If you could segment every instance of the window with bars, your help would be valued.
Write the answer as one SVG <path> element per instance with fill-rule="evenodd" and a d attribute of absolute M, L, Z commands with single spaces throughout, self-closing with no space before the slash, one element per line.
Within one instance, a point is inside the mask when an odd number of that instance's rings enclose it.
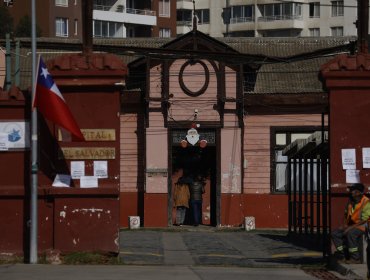
<path fill-rule="evenodd" d="M 68 37 L 68 18 L 57 18 L 55 19 L 56 31 L 56 36 L 59 37 Z"/>
<path fill-rule="evenodd" d="M 159 16 L 162 17 L 170 17 L 170 0 L 159 0 Z"/>
<path fill-rule="evenodd" d="M 68 7 L 68 0 L 55 0 L 55 6 L 59 6 Z"/>
<path fill-rule="evenodd" d="M 274 127 L 271 131 L 272 142 L 271 157 L 271 163 L 272 193 L 283 193 L 287 192 L 289 179 L 288 176 L 288 157 L 283 155 L 283 151 L 285 147 L 293 142 L 298 139 L 306 139 L 313 133 L 322 129 L 319 127 L 294 127 L 286 128 Z M 303 164 L 299 165 L 298 161 L 297 161 L 291 165 L 291 174 L 290 178 L 291 182 L 298 177 L 299 170 L 299 166 L 301 166 L 303 172 Z M 313 184 L 312 188 L 316 191 L 317 179 L 316 173 L 317 167 L 316 160 L 314 160 L 313 165 L 314 174 L 312 174 L 313 178 Z M 307 177 L 310 177 L 310 170 L 305 170 L 308 172 Z M 311 164 L 310 159 L 307 159 L 307 164 Z"/>
<path fill-rule="evenodd" d="M 342 15 L 344 15 L 344 1 L 333 1 L 331 2 L 332 6 L 332 17 L 344 16 Z"/>

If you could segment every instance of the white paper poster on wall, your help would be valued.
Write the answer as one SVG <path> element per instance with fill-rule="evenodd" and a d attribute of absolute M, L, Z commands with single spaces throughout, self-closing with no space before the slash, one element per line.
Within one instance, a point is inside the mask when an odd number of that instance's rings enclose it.
<path fill-rule="evenodd" d="M 342 165 L 344 170 L 348 170 L 349 169 L 351 170 L 356 169 L 356 154 L 355 149 L 342 149 Z"/>
<path fill-rule="evenodd" d="M 356 183 L 360 183 L 360 175 L 359 170 L 353 170 L 350 169 L 346 170 L 346 183 L 350 183 L 351 184 Z"/>
<path fill-rule="evenodd" d="M 81 176 L 80 181 L 80 188 L 97 188 L 98 186 L 98 178 L 95 176 Z"/>
<path fill-rule="evenodd" d="M 85 176 L 85 165 L 84 161 L 71 161 L 71 173 L 72 179 L 78 179 L 82 176 Z"/>
<path fill-rule="evenodd" d="M 6 151 L 10 148 L 7 147 L 9 146 L 8 143 L 8 135 L 4 133 L 0 133 L 0 151 Z"/>
<path fill-rule="evenodd" d="M 52 185 L 54 187 L 70 187 L 71 177 L 70 175 L 64 174 L 57 174 Z"/>
<path fill-rule="evenodd" d="M 96 176 L 98 178 L 108 178 L 108 170 L 107 161 L 94 161 L 94 176 Z"/>
<path fill-rule="evenodd" d="M 363 168 L 370 168 L 370 148 L 362 148 L 362 152 L 363 164 Z"/>
<path fill-rule="evenodd" d="M 14 149 L 20 149 L 29 148 L 30 146 L 29 122 L 18 122 L 14 121 L 10 122 L 11 121 L 7 122 L 0 122 L 0 133 L 5 134 L 7 135 L 8 147 L 9 150 Z"/>

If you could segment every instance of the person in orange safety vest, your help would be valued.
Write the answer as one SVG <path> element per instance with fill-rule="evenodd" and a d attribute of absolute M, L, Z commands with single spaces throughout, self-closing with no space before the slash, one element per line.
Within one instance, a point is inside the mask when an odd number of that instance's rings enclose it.
<path fill-rule="evenodd" d="M 346 258 L 346 263 L 361 263 L 360 257 L 359 246 L 361 242 L 361 239 L 365 231 L 365 225 L 370 217 L 370 206 L 369 199 L 364 194 L 364 185 L 360 183 L 357 183 L 350 186 L 350 197 L 344 212 L 344 223 L 343 227 L 337 229 L 332 232 L 332 240 L 336 248 L 335 254 L 338 259 L 342 259 Z"/>

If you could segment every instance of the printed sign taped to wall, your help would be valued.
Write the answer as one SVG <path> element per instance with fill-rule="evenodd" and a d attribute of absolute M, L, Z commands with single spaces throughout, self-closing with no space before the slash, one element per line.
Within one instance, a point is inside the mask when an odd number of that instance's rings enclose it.
<path fill-rule="evenodd" d="M 138 216 L 129 216 L 129 228 L 131 229 L 135 229 L 140 228 L 140 217 Z"/>
<path fill-rule="evenodd" d="M 249 217 L 245 217 L 245 230 L 247 231 L 254 230 L 255 228 L 255 217 L 251 216 L 247 216 Z"/>
<path fill-rule="evenodd" d="M 29 122 L 24 122 L 10 121 L 8 122 L 0 122 L 0 133 L 8 135 L 7 136 L 7 146 L 8 150 L 29 148 L 30 146 L 30 141 L 29 132 L 30 134 L 29 126 Z"/>

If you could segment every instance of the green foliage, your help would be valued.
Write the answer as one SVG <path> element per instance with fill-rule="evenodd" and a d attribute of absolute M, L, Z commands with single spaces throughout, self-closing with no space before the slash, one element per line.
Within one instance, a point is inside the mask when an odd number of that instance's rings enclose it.
<path fill-rule="evenodd" d="M 31 37 L 32 35 L 32 22 L 31 18 L 27 15 L 24 15 L 20 20 L 15 29 L 15 37 Z M 39 37 L 41 36 L 41 29 L 36 23 L 36 36 Z"/>
<path fill-rule="evenodd" d="M 9 12 L 9 8 L 1 3 L 0 6 L 0 39 L 5 39 L 6 34 L 8 33 L 12 33 L 13 31 L 13 19 Z"/>

